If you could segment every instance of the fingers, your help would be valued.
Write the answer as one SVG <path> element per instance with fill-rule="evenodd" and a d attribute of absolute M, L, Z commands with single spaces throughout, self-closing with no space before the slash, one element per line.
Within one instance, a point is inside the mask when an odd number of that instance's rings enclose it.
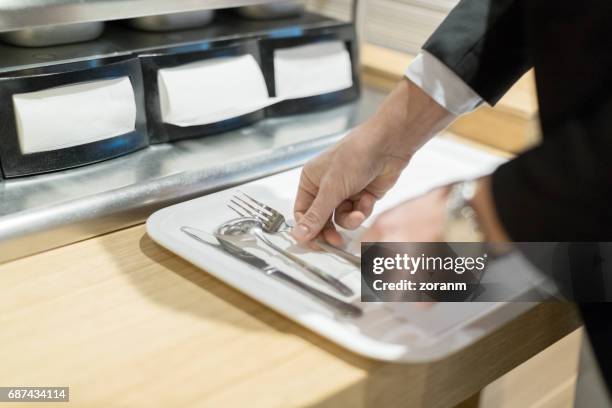
<path fill-rule="evenodd" d="M 357 203 L 356 210 L 364 214 L 365 218 L 368 218 L 371 214 L 373 210 L 375 204 L 378 198 L 374 195 L 367 191 L 364 191 L 361 196 Z"/>
<path fill-rule="evenodd" d="M 377 198 L 366 190 L 358 195 L 344 201 L 336 208 L 334 216 L 335 222 L 344 228 L 352 230 L 357 228 L 371 215 Z"/>
<path fill-rule="evenodd" d="M 344 228 L 349 229 L 354 229 L 358 227 L 365 219 L 365 215 L 358 211 L 355 211 L 356 203 L 353 199 L 344 200 L 335 210 L 334 219 L 336 223 Z"/>
<path fill-rule="evenodd" d="M 327 242 L 334 245 L 343 245 L 343 240 L 341 236 L 336 230 L 334 225 L 331 221 L 331 216 L 335 213 L 335 221 L 344 228 L 353 230 L 359 227 L 371 215 L 377 198 L 369 192 L 365 191 L 344 201 L 338 195 L 338 190 L 330 184 L 325 184 L 319 189 L 310 181 L 307 175 L 303 173 L 300 181 L 300 185 L 294 206 L 295 218 L 297 224 L 292 233 L 295 239 L 301 242 L 313 239 L 320 233 Z"/>
<path fill-rule="evenodd" d="M 325 241 L 332 245 L 337 246 L 341 246 L 344 244 L 344 240 L 338 231 L 337 231 L 335 226 L 330 218 L 322 230 L 321 235 Z M 302 218 L 304 214 L 300 213 L 295 213 L 295 218 L 297 223 Z M 313 244 L 313 248 L 317 248 L 316 244 Z"/>
<path fill-rule="evenodd" d="M 308 176 L 306 166 L 302 171 L 300 178 L 299 185 L 294 205 L 294 215 L 296 222 L 303 216 L 306 211 L 310 208 L 318 190 L 318 185 L 312 182 Z"/>
<path fill-rule="evenodd" d="M 305 211 L 303 216 L 297 222 L 299 223 L 292 229 L 292 235 L 298 242 L 302 242 L 311 240 L 319 234 L 330 219 L 334 210 L 340 203 L 342 199 L 339 196 L 339 191 L 337 187 L 330 182 L 324 180 L 321 185 L 309 208 Z M 303 209 L 303 207 L 296 206 L 296 209 Z M 299 210 L 295 212 L 303 212 Z M 301 204 L 306 200 L 303 200 Z"/>
<path fill-rule="evenodd" d="M 322 231 L 322 235 L 324 240 L 333 246 L 340 247 L 344 244 L 344 240 L 340 234 L 336 229 L 334 223 L 330 219 Z"/>

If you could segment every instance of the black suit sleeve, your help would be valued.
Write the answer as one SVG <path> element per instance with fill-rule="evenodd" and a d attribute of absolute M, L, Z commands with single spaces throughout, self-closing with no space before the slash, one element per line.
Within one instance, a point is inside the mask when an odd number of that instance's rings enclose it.
<path fill-rule="evenodd" d="M 521 0 L 462 0 L 451 12 L 439 27 L 425 43 L 423 49 L 430 53 L 453 71 L 478 94 L 491 105 L 495 104 L 501 97 L 532 65 L 526 45 L 524 23 L 525 17 Z"/>

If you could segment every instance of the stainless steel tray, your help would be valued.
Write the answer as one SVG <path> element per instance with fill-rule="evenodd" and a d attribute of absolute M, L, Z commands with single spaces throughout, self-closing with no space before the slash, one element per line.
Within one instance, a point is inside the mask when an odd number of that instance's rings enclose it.
<path fill-rule="evenodd" d="M 142 17 L 126 20 L 127 24 L 134 28 L 145 31 L 159 32 L 197 28 L 202 27 L 210 23 L 214 17 L 214 10 L 197 10 L 195 11 L 167 14 Z"/>
<path fill-rule="evenodd" d="M 303 4 L 297 1 L 280 1 L 278 2 L 240 7 L 236 10 L 238 14 L 245 18 L 261 20 L 291 17 L 299 15 L 304 12 L 305 8 Z"/>
<path fill-rule="evenodd" d="M 25 47 L 42 47 L 56 45 L 89 41 L 99 37 L 104 30 L 105 22 L 88 22 L 86 23 L 81 23 L 53 26 L 47 26 L 28 28 L 10 32 L 0 33 L 0 39 L 5 42 L 15 45 Z"/>

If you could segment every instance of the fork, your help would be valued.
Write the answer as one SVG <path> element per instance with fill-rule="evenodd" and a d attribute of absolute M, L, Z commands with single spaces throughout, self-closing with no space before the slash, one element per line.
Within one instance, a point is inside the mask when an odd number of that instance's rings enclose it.
<path fill-rule="evenodd" d="M 249 216 L 259 219 L 261 221 L 263 230 L 268 233 L 287 232 L 291 230 L 291 226 L 287 223 L 285 218 L 282 213 L 241 191 L 239 191 L 246 199 L 242 199 L 235 193 L 230 201 L 236 206 L 240 207 Z M 322 239 L 317 239 L 315 243 L 323 249 L 340 257 L 358 267 L 361 267 L 361 259 L 358 257 L 342 249 L 327 243 Z M 231 208 L 241 216 L 245 215 L 240 213 L 235 208 Z"/>
<path fill-rule="evenodd" d="M 309 263 L 299 257 L 277 245 L 266 237 L 262 228 L 262 223 L 258 218 L 242 217 L 225 222 L 217 228 L 216 233 L 220 236 L 231 236 L 247 234 L 251 235 L 271 249 L 296 264 L 306 272 L 340 294 L 346 296 L 354 296 L 354 291 L 340 280 L 332 275 L 316 266 Z M 238 213 L 240 211 L 234 210 Z M 227 205 L 231 208 L 231 205 Z"/>

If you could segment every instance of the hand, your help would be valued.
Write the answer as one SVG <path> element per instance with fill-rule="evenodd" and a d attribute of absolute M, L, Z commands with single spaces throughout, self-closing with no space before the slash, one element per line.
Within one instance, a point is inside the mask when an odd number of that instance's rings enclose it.
<path fill-rule="evenodd" d="M 299 242 L 310 241 L 322 232 L 325 240 L 339 246 L 341 239 L 334 226 L 333 221 L 346 229 L 356 229 L 371 213 L 375 203 L 393 186 L 416 150 L 432 136 L 450 123 L 454 117 L 409 80 L 403 79 L 387 98 L 377 113 L 369 120 L 354 130 L 334 147 L 306 164 L 302 172 L 294 209 L 297 224 L 292 234 Z"/>
<path fill-rule="evenodd" d="M 433 190 L 421 196 L 403 203 L 380 215 L 374 223 L 362 237 L 362 242 L 445 242 L 445 228 L 448 196 L 451 186 L 445 186 Z M 492 195 L 490 177 L 484 177 L 478 180 L 475 194 L 470 204 L 475 211 L 479 226 L 484 235 L 486 241 L 490 243 L 509 243 L 510 239 L 499 219 L 496 212 Z"/>
<path fill-rule="evenodd" d="M 450 186 L 445 186 L 431 191 L 417 198 L 405 202 L 381 214 L 361 238 L 362 242 L 444 242 L 447 198 L 450 190 Z"/>
<path fill-rule="evenodd" d="M 445 235 L 448 196 L 451 189 L 451 185 L 435 189 L 417 198 L 404 202 L 380 215 L 362 237 L 362 242 L 446 242 Z M 497 216 L 492 195 L 490 177 L 484 177 L 478 180 L 475 194 L 470 204 L 476 213 L 480 229 L 484 234 L 485 242 L 496 244 L 488 250 L 504 253 L 510 250 L 509 244 L 510 239 Z M 429 302 L 418 302 L 417 307 L 430 308 L 435 303 Z"/>
<path fill-rule="evenodd" d="M 372 212 L 375 202 L 379 199 L 394 185 L 402 171 L 410 160 L 410 156 L 395 156 L 387 153 L 374 142 L 376 131 L 370 122 L 357 128 L 337 145 L 306 164 L 303 168 L 294 209 L 297 225 L 293 231 L 294 237 L 302 242 L 314 238 L 322 228 L 324 239 L 335 245 L 341 245 L 341 239 L 329 217 L 335 212 L 334 220 L 337 224 L 348 229 L 357 228 Z"/>

